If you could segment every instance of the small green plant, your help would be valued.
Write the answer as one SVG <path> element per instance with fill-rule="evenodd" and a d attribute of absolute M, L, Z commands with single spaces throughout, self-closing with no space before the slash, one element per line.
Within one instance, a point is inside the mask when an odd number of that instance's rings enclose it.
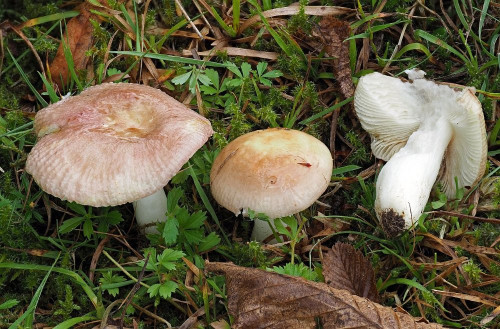
<path fill-rule="evenodd" d="M 167 218 L 165 222 L 158 224 L 159 230 L 162 234 L 163 239 L 165 244 L 171 247 L 176 246 L 185 250 L 189 258 L 194 259 L 196 265 L 202 268 L 204 262 L 199 254 L 209 251 L 220 243 L 220 238 L 214 231 L 205 236 L 205 231 L 204 224 L 206 220 L 206 216 L 204 212 L 200 211 L 190 214 L 186 208 L 180 207 L 178 203 L 183 194 L 183 190 L 177 187 L 171 190 L 167 196 Z"/>
<path fill-rule="evenodd" d="M 155 306 L 159 305 L 160 301 L 160 298 L 169 299 L 173 293 L 177 290 L 179 286 L 172 274 L 172 271 L 178 269 L 181 263 L 179 262 L 185 254 L 181 251 L 167 248 L 161 254 L 157 254 L 156 249 L 152 248 L 149 248 L 144 251 L 147 259 L 149 254 L 148 262 L 146 266 L 146 270 L 153 272 L 154 276 L 153 283 L 147 290 L 151 298 L 155 298 Z M 145 261 L 140 261 L 136 264 L 142 268 L 144 265 Z"/>
<path fill-rule="evenodd" d="M 90 207 L 85 208 L 85 207 L 79 204 L 73 202 L 67 204 L 70 209 L 75 212 L 78 216 L 65 220 L 60 226 L 58 230 L 59 234 L 65 234 L 70 232 L 81 225 L 82 225 L 83 234 L 89 240 L 95 232 L 94 225 L 97 225 L 97 231 L 101 233 L 109 232 L 110 226 L 118 224 L 123 221 L 121 213 L 116 210 L 111 210 L 111 208 L 102 208 L 102 214 L 98 215 L 93 214 L 94 208 Z"/>
<path fill-rule="evenodd" d="M 318 276 L 316 272 L 312 269 L 306 266 L 302 263 L 298 263 L 296 264 L 292 263 L 288 263 L 283 266 L 274 266 L 271 270 L 271 268 L 266 269 L 269 271 L 273 271 L 277 273 L 282 274 L 300 277 L 302 277 L 308 280 L 314 281 L 318 281 Z"/>

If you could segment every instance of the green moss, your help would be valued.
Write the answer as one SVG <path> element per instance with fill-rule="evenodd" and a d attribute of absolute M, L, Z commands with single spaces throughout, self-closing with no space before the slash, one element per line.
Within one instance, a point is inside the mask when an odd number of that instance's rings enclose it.
<path fill-rule="evenodd" d="M 12 90 L 12 89 L 7 88 L 7 86 L 3 84 L 0 84 L 0 108 L 12 110 L 16 110 L 20 108 L 19 103 L 19 96 L 15 94 Z"/>

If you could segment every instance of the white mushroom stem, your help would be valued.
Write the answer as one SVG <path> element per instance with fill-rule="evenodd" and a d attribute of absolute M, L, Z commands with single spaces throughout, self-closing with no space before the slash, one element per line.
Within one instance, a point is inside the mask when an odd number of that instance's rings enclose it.
<path fill-rule="evenodd" d="M 156 223 L 166 221 L 167 203 L 167 198 L 163 188 L 148 196 L 133 202 L 133 208 L 134 206 L 136 220 L 139 226 L 143 229 L 146 234 L 151 234 L 158 233 L 156 227 Z"/>
<path fill-rule="evenodd" d="M 386 233 L 390 235 L 397 235 L 417 221 L 423 211 L 439 172 L 445 151 L 453 136 L 453 130 L 448 120 L 435 114 L 425 118 L 420 128 L 410 136 L 405 146 L 398 151 L 386 164 L 381 171 L 377 179 L 375 208 L 377 215 Z"/>
<path fill-rule="evenodd" d="M 258 219 L 254 219 L 254 225 L 251 237 L 251 240 L 262 242 L 268 237 L 273 234 L 272 230 L 269 223 L 267 221 Z M 272 239 L 271 243 L 275 243 L 276 239 Z M 274 220 L 270 219 L 270 223 L 272 224 Z"/>

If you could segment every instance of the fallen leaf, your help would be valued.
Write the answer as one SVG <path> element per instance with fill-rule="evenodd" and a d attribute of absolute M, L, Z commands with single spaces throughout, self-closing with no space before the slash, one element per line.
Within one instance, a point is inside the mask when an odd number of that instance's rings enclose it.
<path fill-rule="evenodd" d="M 90 19 L 96 19 L 96 15 L 91 14 L 89 10 L 91 5 L 85 2 L 80 8 L 80 15 L 74 17 L 69 20 L 66 25 L 66 30 L 64 33 L 64 39 L 66 44 L 72 55 L 75 69 L 76 71 L 84 69 L 86 67 L 88 60 L 86 53 L 92 45 L 93 37 L 93 28 Z M 67 83 L 70 74 L 64 51 L 63 42 L 61 42 L 59 46 L 55 57 L 50 65 L 50 69 L 52 80 L 61 88 Z"/>
<path fill-rule="evenodd" d="M 350 36 L 350 27 L 348 23 L 331 16 L 324 16 L 319 23 L 319 27 L 313 31 L 313 35 L 319 37 L 323 45 L 323 49 L 329 57 L 333 57 L 333 72 L 338 83 L 341 91 L 345 98 L 353 97 L 354 93 L 354 87 L 351 76 L 351 71 L 349 53 L 349 43 L 344 41 Z"/>
<path fill-rule="evenodd" d="M 348 291 L 335 289 L 323 283 L 312 282 L 299 277 L 292 277 L 262 270 L 242 267 L 229 263 L 206 263 L 206 270 L 226 275 L 226 280 L 229 312 L 234 318 L 233 328 L 299 329 L 316 328 L 320 321 L 322 328 L 328 329 L 367 328 L 419 329 L 444 328 L 440 325 L 422 323 L 408 314 L 397 312 L 392 309 L 373 302 L 365 298 L 350 294 Z"/>
<path fill-rule="evenodd" d="M 323 258 L 323 275 L 327 284 L 331 287 L 337 289 L 345 289 L 351 293 L 361 297 L 365 297 L 375 302 L 379 302 L 379 297 L 375 282 L 375 277 L 372 265 L 364 256 L 361 252 L 355 249 L 352 245 L 344 243 L 336 243 Z"/>

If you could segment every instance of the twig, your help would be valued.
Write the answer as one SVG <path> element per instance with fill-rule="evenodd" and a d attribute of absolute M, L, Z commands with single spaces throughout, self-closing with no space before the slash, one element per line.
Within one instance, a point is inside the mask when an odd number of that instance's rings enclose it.
<path fill-rule="evenodd" d="M 432 214 L 442 215 L 453 216 L 461 218 L 470 219 L 475 221 L 479 221 L 484 222 L 495 224 L 500 224 L 500 219 L 492 218 L 480 217 L 463 214 L 454 212 L 441 210 L 437 210 L 437 211 L 428 212 Z"/>
<path fill-rule="evenodd" d="M 136 282 L 127 296 L 120 306 L 121 307 L 123 308 L 122 313 L 120 319 L 120 323 L 119 328 L 123 328 L 124 319 L 126 312 L 127 307 L 129 306 L 132 301 L 132 299 L 135 294 L 140 287 L 140 283 L 141 283 L 149 260 L 150 254 L 151 253 L 148 253 L 145 260 L 143 267 L 138 277 Z M 167 323 L 169 327 L 171 327 L 169 323 Z"/>
<path fill-rule="evenodd" d="M 198 35 L 202 41 L 203 39 L 204 41 L 204 37 L 197 28 L 194 23 L 191 19 L 187 13 L 179 0 L 175 0 L 175 2 L 180 9 L 183 14 L 189 22 L 192 27 Z"/>

